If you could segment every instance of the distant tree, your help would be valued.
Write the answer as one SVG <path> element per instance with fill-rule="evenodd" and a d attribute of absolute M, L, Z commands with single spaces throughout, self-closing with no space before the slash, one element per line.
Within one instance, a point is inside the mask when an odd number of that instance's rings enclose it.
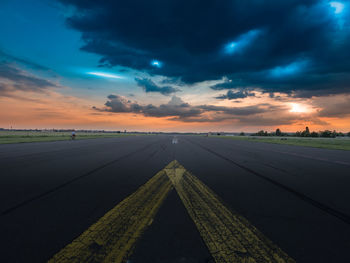
<path fill-rule="evenodd" d="M 328 130 L 325 130 L 320 132 L 320 137 L 331 138 L 331 137 L 335 137 L 334 133 Z"/>
<path fill-rule="evenodd" d="M 301 133 L 303 132 L 298 131 L 294 134 L 296 135 L 294 136 L 301 137 Z"/>
<path fill-rule="evenodd" d="M 308 127 L 306 127 L 304 131 L 300 133 L 302 134 L 299 136 L 304 137 L 309 137 L 310 136 L 310 132 Z"/>
<path fill-rule="evenodd" d="M 336 137 L 338 136 L 338 132 L 337 134 L 336 130 L 332 130 L 334 131 L 332 132 L 331 137 L 335 138 Z"/>
<path fill-rule="evenodd" d="M 259 136 L 265 136 L 265 134 L 264 130 L 261 130 L 257 132 L 256 135 Z"/>
<path fill-rule="evenodd" d="M 348 136 L 350 137 L 350 132 L 348 132 L 347 135 Z"/>
<path fill-rule="evenodd" d="M 245 134 L 246 133 L 242 132 L 238 135 L 243 136 L 245 136 Z"/>
<path fill-rule="evenodd" d="M 317 132 L 313 131 L 312 133 L 311 131 L 310 137 L 319 137 L 319 134 Z"/>
<path fill-rule="evenodd" d="M 306 127 L 304 131 L 302 133 L 302 137 L 309 137 L 310 135 L 309 127 Z"/>
<path fill-rule="evenodd" d="M 272 132 L 273 133 L 268 133 L 267 131 L 261 130 L 256 133 L 251 134 L 250 136 L 271 136 L 276 134 Z"/>
<path fill-rule="evenodd" d="M 275 134 L 277 136 L 282 136 L 282 133 L 280 129 L 278 128 L 277 127 Z"/>

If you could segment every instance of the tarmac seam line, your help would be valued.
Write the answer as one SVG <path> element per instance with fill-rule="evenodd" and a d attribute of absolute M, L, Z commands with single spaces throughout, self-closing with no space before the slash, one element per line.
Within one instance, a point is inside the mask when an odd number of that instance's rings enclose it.
<path fill-rule="evenodd" d="M 297 197 L 302 200 L 316 207 L 324 212 L 337 218 L 350 226 L 350 216 L 342 212 L 332 208 L 314 199 L 285 185 L 274 180 L 255 171 L 243 165 L 236 162 L 231 159 L 216 152 L 211 149 L 204 146 L 198 143 L 190 141 L 191 143 L 196 145 L 214 155 L 229 162 L 242 169 L 278 187 L 283 189 Z"/>
<path fill-rule="evenodd" d="M 63 188 L 68 185 L 79 180 L 88 176 L 108 166 L 118 162 L 135 154 L 141 151 L 145 150 L 155 143 L 151 143 L 151 144 L 145 146 L 140 149 L 139 149 L 128 154 L 106 163 L 93 169 L 88 172 L 81 175 L 65 182 L 59 185 L 44 192 L 34 196 L 15 205 L 2 211 L 1 210 L 0 216 L 4 216 L 28 204 L 32 202 L 42 198 L 58 190 Z"/>

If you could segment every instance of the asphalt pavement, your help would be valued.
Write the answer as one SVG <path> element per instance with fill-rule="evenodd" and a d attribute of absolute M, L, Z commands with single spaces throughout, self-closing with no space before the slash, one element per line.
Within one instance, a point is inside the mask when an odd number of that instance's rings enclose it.
<path fill-rule="evenodd" d="M 132 194 L 172 161 L 176 160 L 187 170 L 213 191 L 227 207 L 244 217 L 264 235 L 297 262 L 350 262 L 350 151 L 332 150 L 197 136 L 150 135 L 84 140 L 0 145 L 0 262 L 46 262 L 127 197 Z M 176 263 L 214 262 L 211 254 L 176 191 L 171 191 L 161 206 L 153 221 L 139 239 L 128 262 Z"/>

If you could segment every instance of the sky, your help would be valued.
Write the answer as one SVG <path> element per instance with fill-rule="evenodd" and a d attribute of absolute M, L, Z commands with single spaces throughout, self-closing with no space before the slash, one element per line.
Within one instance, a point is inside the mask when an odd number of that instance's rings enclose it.
<path fill-rule="evenodd" d="M 272 131 L 278 128 L 287 132 L 302 130 L 307 126 L 316 131 L 328 129 L 346 132 L 350 130 L 350 1 L 302 0 L 235 0 L 208 1 L 192 0 L 144 0 L 123 1 L 117 0 L 1 0 L 0 8 L 0 128 L 48 128 L 124 130 L 132 131 L 197 132 L 219 131 L 234 132 L 255 132 L 262 129 Z"/>

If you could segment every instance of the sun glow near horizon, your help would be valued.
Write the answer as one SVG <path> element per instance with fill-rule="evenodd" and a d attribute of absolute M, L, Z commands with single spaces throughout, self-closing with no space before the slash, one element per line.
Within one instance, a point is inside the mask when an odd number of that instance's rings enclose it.
<path fill-rule="evenodd" d="M 291 103 L 290 106 L 291 107 L 289 111 L 289 112 L 294 113 L 307 113 L 312 112 L 312 108 L 311 110 L 310 107 L 306 105 L 298 103 Z"/>

